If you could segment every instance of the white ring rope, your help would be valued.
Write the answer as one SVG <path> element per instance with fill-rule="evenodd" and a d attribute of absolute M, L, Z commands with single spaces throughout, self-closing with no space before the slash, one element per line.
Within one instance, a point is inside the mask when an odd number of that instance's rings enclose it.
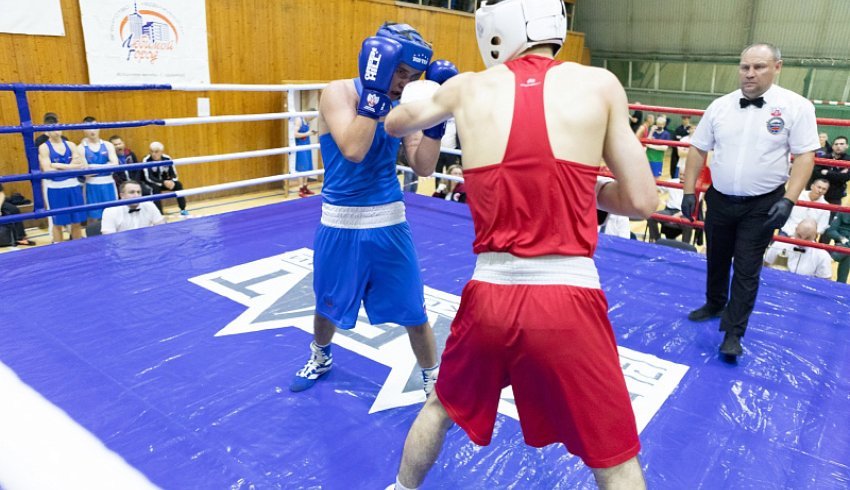
<path fill-rule="evenodd" d="M 297 117 L 313 117 L 318 115 L 318 111 L 298 111 L 294 112 L 266 113 L 235 115 L 207 116 L 199 117 L 172 118 L 164 119 L 165 126 L 181 126 L 195 124 L 226 123 L 231 122 L 247 122 L 286 119 Z"/>
<path fill-rule="evenodd" d="M 175 84 L 171 84 L 171 90 L 182 91 L 260 91 L 281 92 L 293 90 L 311 90 L 322 89 L 326 87 L 329 83 L 318 83 L 314 84 Z"/>

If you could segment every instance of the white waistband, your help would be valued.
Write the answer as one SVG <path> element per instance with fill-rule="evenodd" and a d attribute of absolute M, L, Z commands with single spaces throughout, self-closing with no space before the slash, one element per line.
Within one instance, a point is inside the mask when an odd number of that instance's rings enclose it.
<path fill-rule="evenodd" d="M 338 206 L 326 203 L 322 203 L 322 212 L 321 223 L 329 227 L 349 229 L 367 229 L 391 226 L 405 222 L 405 207 L 403 201 L 398 201 L 383 205 L 362 207 L 352 206 Z"/>
<path fill-rule="evenodd" d="M 80 184 L 76 177 L 72 177 L 64 180 L 58 181 L 47 179 L 43 181 L 45 187 L 53 189 L 70 188 L 79 186 Z"/>
<path fill-rule="evenodd" d="M 114 180 L 111 175 L 104 176 L 86 176 L 86 184 L 95 184 L 99 185 L 106 184 L 114 184 Z"/>
<path fill-rule="evenodd" d="M 551 255 L 529 258 L 516 257 L 508 253 L 494 252 L 489 252 L 478 255 L 472 279 L 490 283 L 510 285 L 563 285 L 597 289 L 601 288 L 597 271 L 593 259 L 585 257 L 576 257 Z"/>

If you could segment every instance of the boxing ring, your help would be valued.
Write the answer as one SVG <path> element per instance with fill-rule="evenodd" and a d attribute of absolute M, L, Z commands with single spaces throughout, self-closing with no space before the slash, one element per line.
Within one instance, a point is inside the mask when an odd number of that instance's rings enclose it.
<path fill-rule="evenodd" d="M 312 323 L 312 240 L 321 212 L 321 197 L 310 197 L 273 205 L 82 240 L 0 256 L 0 286 L 6 292 L 0 329 L 0 482 L 1 488 L 279 488 L 382 489 L 395 478 L 404 438 L 424 399 L 411 351 L 401 328 L 360 322 L 354 330 L 336 335 L 335 368 L 309 392 L 289 393 L 287 386 L 306 358 Z M 717 359 L 718 319 L 698 324 L 687 321 L 687 311 L 703 302 L 705 257 L 667 247 L 602 235 L 596 258 L 641 436 L 641 460 L 650 489 L 779 488 L 845 489 L 850 485 L 850 303 L 847 285 L 766 269 L 742 356 L 734 366 Z M 534 450 L 524 444 L 510 394 L 504 392 L 492 446 L 477 448 L 457 427 L 449 430 L 446 446 L 423 488 L 594 488 L 591 472 L 559 445 Z M 426 306 L 441 352 L 464 285 L 474 269 L 472 222 L 466 205 L 405 193 L 405 200 L 426 287 Z M 304 175 L 295 173 L 267 178 L 276 181 Z M 132 201 L 174 197 L 164 193 Z M 39 218 L 55 212 L 34 209 Z M 95 125 L 61 125 L 63 130 Z"/>

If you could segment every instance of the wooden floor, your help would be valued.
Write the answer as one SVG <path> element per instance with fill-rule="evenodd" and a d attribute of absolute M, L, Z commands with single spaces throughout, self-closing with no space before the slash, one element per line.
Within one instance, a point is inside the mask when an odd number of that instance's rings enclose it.
<path fill-rule="evenodd" d="M 191 219 L 261 206 L 280 202 L 290 199 L 299 199 L 297 186 L 292 185 L 288 196 L 282 188 L 278 190 L 247 193 L 241 195 L 191 202 L 188 208 L 191 216 L 187 217 L 181 216 L 174 200 L 167 200 L 164 210 L 164 215 L 168 223 L 187 219 Z M 36 242 L 36 246 L 0 247 L 0 253 L 16 252 L 50 244 L 52 240 L 47 228 L 31 228 L 27 230 L 28 238 Z M 416 186 L 416 193 L 429 196 L 433 194 L 435 187 L 435 179 L 430 177 L 420 177 Z M 631 230 L 639 240 L 644 240 L 647 228 L 646 221 L 630 221 Z M 663 209 L 667 196 L 663 189 L 659 188 L 660 198 L 659 209 Z M 310 188 L 317 193 L 321 190 L 321 183 L 311 183 Z M 660 179 L 665 180 L 671 177 L 666 172 L 670 165 L 664 164 L 665 172 Z M 833 263 L 833 281 L 837 276 L 837 263 Z M 699 253 L 705 253 L 705 245 L 697 247 Z M 850 204 L 850 196 L 845 200 L 844 205 Z M 398 179 L 403 186 L 401 175 Z M 785 268 L 779 265 L 779 269 Z"/>

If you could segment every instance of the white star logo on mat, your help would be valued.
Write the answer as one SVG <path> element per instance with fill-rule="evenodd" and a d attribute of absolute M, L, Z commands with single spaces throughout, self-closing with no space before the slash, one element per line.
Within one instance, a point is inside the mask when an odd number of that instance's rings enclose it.
<path fill-rule="evenodd" d="M 312 334 L 315 301 L 312 287 L 313 251 L 307 247 L 189 279 L 193 283 L 246 306 L 247 310 L 217 332 L 216 336 L 242 334 L 264 330 L 293 327 Z M 370 413 L 420 403 L 425 400 L 420 372 L 413 354 L 404 328 L 393 325 L 370 325 L 362 309 L 356 327 L 350 330 L 338 330 L 333 342 L 338 346 L 390 367 L 390 371 L 370 409 Z M 643 429 L 680 382 L 688 367 L 623 347 L 619 347 L 620 359 L 639 430 Z M 460 300 L 458 296 L 425 286 L 425 307 L 437 341 L 438 352 L 442 351 Z M 512 392 L 509 386 L 503 390 L 499 406 L 499 413 L 518 419 Z"/>
<path fill-rule="evenodd" d="M 312 334 L 315 299 L 312 288 L 313 250 L 305 248 L 189 279 L 193 283 L 229 298 L 247 307 L 246 311 L 219 331 L 216 336 L 240 334 L 271 329 L 294 327 Z M 334 344 L 390 367 L 391 371 L 381 388 L 369 413 L 423 402 L 425 398 L 422 388 L 421 374 L 412 351 L 404 328 L 394 325 L 371 325 L 362 309 L 356 327 L 351 330 L 338 330 L 334 338 Z M 434 331 L 438 346 L 444 346 L 460 297 L 425 287 L 426 312 Z"/>

